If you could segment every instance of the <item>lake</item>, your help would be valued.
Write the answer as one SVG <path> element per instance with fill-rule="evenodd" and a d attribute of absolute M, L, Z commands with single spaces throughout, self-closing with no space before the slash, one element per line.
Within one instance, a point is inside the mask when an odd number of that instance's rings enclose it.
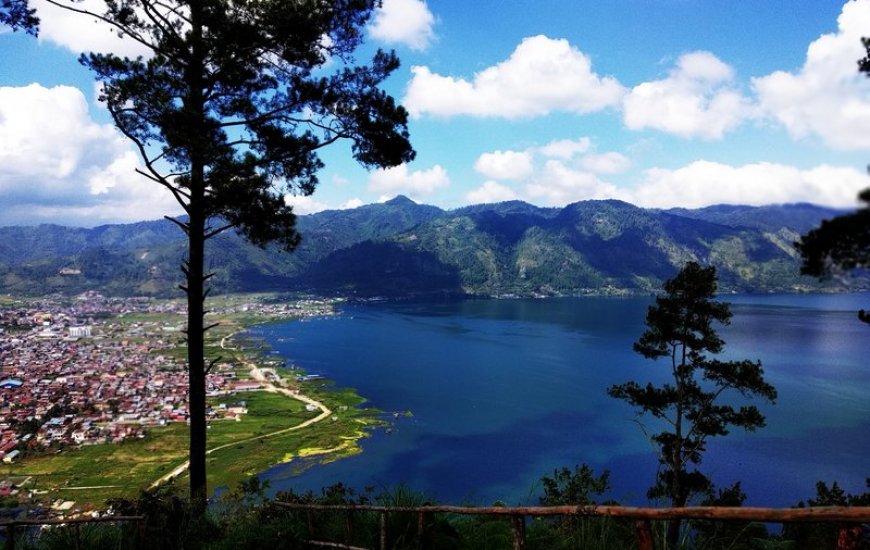
<path fill-rule="evenodd" d="M 611 469 L 612 497 L 626 504 L 647 504 L 645 494 L 656 472 L 655 449 L 646 439 L 631 407 L 606 395 L 607 387 L 629 380 L 660 382 L 668 375 L 667 365 L 646 360 L 632 351 L 632 343 L 641 335 L 650 298 L 588 298 L 493 300 L 345 305 L 337 317 L 256 327 L 251 332 L 266 339 L 287 361 L 355 389 L 382 411 L 411 411 L 413 416 L 397 418 L 391 431 L 379 430 L 362 442 L 363 454 L 300 471 L 298 462 L 276 466 L 265 474 L 274 491 L 290 488 L 316 490 L 340 481 L 354 487 L 391 487 L 403 482 L 443 503 L 489 504 L 499 499 L 508 504 L 535 504 L 540 491 L 539 479 L 559 467 L 587 463 L 598 471 Z M 711 439 L 701 467 L 721 487 L 740 480 L 752 506 L 786 506 L 815 495 L 816 480 L 837 481 L 850 492 L 862 492 L 870 470 L 870 371 L 867 361 L 870 327 L 858 321 L 854 310 L 870 305 L 870 295 L 739 295 L 719 298 L 732 303 L 733 322 L 719 331 L 727 344 L 723 358 L 762 360 L 767 379 L 780 392 L 776 405 L 758 402 L 768 425 L 753 434 L 738 430 L 725 437 Z M 640 420 L 652 429 L 650 419 Z"/>

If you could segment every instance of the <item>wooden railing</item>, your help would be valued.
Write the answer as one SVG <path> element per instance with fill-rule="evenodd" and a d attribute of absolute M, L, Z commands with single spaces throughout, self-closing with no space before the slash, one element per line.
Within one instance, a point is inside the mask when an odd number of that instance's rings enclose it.
<path fill-rule="evenodd" d="M 416 514 L 418 539 L 422 548 L 427 515 L 446 514 L 505 517 L 510 521 L 514 550 L 524 550 L 526 546 L 525 526 L 526 518 L 557 516 L 621 518 L 635 520 L 635 531 L 639 550 L 653 550 L 653 542 L 650 521 L 679 519 L 688 520 L 743 521 L 769 523 L 838 523 L 837 550 L 859 550 L 865 529 L 861 524 L 870 523 L 870 507 L 819 507 L 782 509 L 750 507 L 710 507 L 652 508 L 613 506 L 500 507 L 427 506 L 415 507 L 391 507 L 368 505 L 321 505 L 297 503 L 275 502 L 278 507 L 304 511 L 306 515 L 309 540 L 315 536 L 314 513 L 328 511 L 345 513 L 345 543 L 312 540 L 308 541 L 312 546 L 353 550 L 369 550 L 352 546 L 354 525 L 353 516 L 355 512 L 374 512 L 379 514 L 379 550 L 387 550 L 387 515 L 400 513 Z"/>
<path fill-rule="evenodd" d="M 7 521 L 0 521 L 0 529 L 4 530 L 6 539 L 4 549 L 9 550 L 14 550 L 16 546 L 16 529 L 20 527 L 51 526 L 72 526 L 74 532 L 72 549 L 81 550 L 87 547 L 82 545 L 81 526 L 85 524 L 104 523 L 122 523 L 127 522 L 138 523 L 140 539 L 144 540 L 145 516 L 106 516 L 95 518 L 57 519 L 27 519 Z"/>

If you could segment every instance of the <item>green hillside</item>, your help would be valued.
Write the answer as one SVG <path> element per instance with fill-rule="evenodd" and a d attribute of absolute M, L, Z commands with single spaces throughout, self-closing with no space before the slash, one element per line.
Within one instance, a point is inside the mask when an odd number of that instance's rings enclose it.
<path fill-rule="evenodd" d="M 369 296 L 400 296 L 426 294 L 467 294 L 487 296 L 569 295 L 595 293 L 653 292 L 688 260 L 717 266 L 723 291 L 751 292 L 820 290 L 819 282 L 799 275 L 799 262 L 792 243 L 804 232 L 841 212 L 806 204 L 753 207 L 720 205 L 697 210 L 675 209 L 665 211 L 639 208 L 620 201 L 583 201 L 560 208 L 542 208 L 516 201 L 446 211 L 399 197 L 389 202 L 299 217 L 298 227 L 304 240 L 295 254 L 252 246 L 233 234 L 224 234 L 209 243 L 209 269 L 215 272 L 214 284 L 218 292 L 277 290 Z M 49 225 L 0 228 L 0 292 L 18 294 L 73 293 L 93 288 L 115 295 L 173 295 L 176 291 L 185 242 L 181 233 L 167 220 L 83 229 Z M 861 288 L 867 281 L 858 280 L 825 289 Z"/>

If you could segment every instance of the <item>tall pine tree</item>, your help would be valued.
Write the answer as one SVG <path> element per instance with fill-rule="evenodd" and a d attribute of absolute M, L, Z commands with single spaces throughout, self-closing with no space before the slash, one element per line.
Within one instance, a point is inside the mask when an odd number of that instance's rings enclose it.
<path fill-rule="evenodd" d="M 357 65 L 352 55 L 363 40 L 364 28 L 378 2 L 374 0 L 108 0 L 98 12 L 75 0 L 46 0 L 55 6 L 100 20 L 125 39 L 139 42 L 150 55 L 133 59 L 102 52 L 83 55 L 79 61 L 94 71 L 102 87 L 102 97 L 118 129 L 136 146 L 144 164 L 141 175 L 172 194 L 187 216 L 171 219 L 188 237 L 183 289 L 187 296 L 190 435 L 190 490 L 192 502 L 202 508 L 207 496 L 206 467 L 205 376 L 216 360 L 204 355 L 205 305 L 209 275 L 205 270 L 205 241 L 233 228 L 258 245 L 275 241 L 290 251 L 299 243 L 294 213 L 285 201 L 285 193 L 310 195 L 318 184 L 317 171 L 323 166 L 317 151 L 340 140 L 350 140 L 353 157 L 366 167 L 389 167 L 413 160 L 415 154 L 408 140 L 406 111 L 378 87 L 400 64 L 395 54 L 377 50 L 369 64 Z M 24 0 L 0 0 L 1 23 L 33 30 L 37 19 Z"/>
<path fill-rule="evenodd" d="M 758 361 L 721 361 L 711 357 L 723 351 L 724 341 L 717 335 L 714 323 L 727 324 L 731 319 L 730 305 L 713 300 L 717 286 L 714 266 L 705 268 L 691 261 L 675 277 L 664 284 L 664 292 L 649 309 L 646 320 L 647 329 L 634 345 L 634 350 L 648 359 L 663 360 L 670 374 L 669 381 L 659 386 L 649 383 L 644 386 L 632 381 L 610 387 L 607 392 L 613 397 L 624 400 L 639 410 L 638 415 L 651 414 L 662 429 L 651 437 L 658 447 L 660 467 L 655 484 L 648 493 L 650 498 L 667 498 L 673 507 L 684 507 L 691 497 L 710 488 L 710 479 L 695 467 L 701 462 L 709 437 L 728 435 L 731 426 L 752 430 L 764 426 L 764 417 L 755 406 L 725 403 L 728 394 L 737 394 L 745 398 L 757 396 L 772 402 L 776 399 L 776 390 L 764 380 L 762 366 Z M 669 522 L 667 538 L 671 547 L 677 547 L 680 531 L 680 520 Z"/>

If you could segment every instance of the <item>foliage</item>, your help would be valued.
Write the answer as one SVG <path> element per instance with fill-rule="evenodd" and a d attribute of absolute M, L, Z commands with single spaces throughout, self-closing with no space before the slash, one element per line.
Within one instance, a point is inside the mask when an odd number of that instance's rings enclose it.
<path fill-rule="evenodd" d="M 137 172 L 170 192 L 187 216 L 171 219 L 187 236 L 187 255 L 182 267 L 188 301 L 187 321 L 190 428 L 190 496 L 203 509 L 206 495 L 205 446 L 205 375 L 216 360 L 207 361 L 204 351 L 206 281 L 212 276 L 205 273 L 205 242 L 233 227 L 258 246 L 274 242 L 291 251 L 299 242 L 293 210 L 284 199 L 286 193 L 310 195 L 318 183 L 316 172 L 323 166 L 317 151 L 341 139 L 350 139 L 353 158 L 367 167 L 393 166 L 413 159 L 414 153 L 408 141 L 407 112 L 378 87 L 399 65 L 396 55 L 378 50 L 369 65 L 355 66 L 352 54 L 362 41 L 366 23 L 376 5 L 376 0 L 285 2 L 278 0 L 234 3 L 223 0 L 104 0 L 104 12 L 72 0 L 47 0 L 55 6 L 101 20 L 121 37 L 139 43 L 148 53 L 147 57 L 122 58 L 112 53 L 88 53 L 79 60 L 94 72 L 101 84 L 100 100 L 105 103 L 117 127 L 138 149 L 145 168 Z M 15 28 L 36 24 L 23 0 L 3 0 L 1 21 Z M 328 62 L 340 68 L 331 74 L 324 74 Z"/>
<path fill-rule="evenodd" d="M 845 526 L 829 523 L 819 524 L 804 523 L 800 524 L 785 524 L 783 531 L 783 539 L 794 541 L 796 548 L 802 549 L 821 548 L 832 548 L 836 546 L 839 528 Z M 806 503 L 802 501 L 797 504 L 797 508 L 825 506 L 870 506 L 870 478 L 866 478 L 866 492 L 858 494 L 846 493 L 835 480 L 830 486 L 822 481 L 816 482 L 816 497 L 808 499 Z M 864 528 L 860 548 L 870 548 L 870 534 Z"/>
<path fill-rule="evenodd" d="M 610 387 L 608 392 L 612 397 L 624 400 L 639 410 L 638 415 L 647 413 L 653 416 L 662 430 L 652 435 L 652 439 L 659 448 L 660 469 L 655 484 L 648 493 L 650 498 L 665 497 L 675 507 L 685 506 L 692 495 L 705 492 L 711 488 L 710 479 L 695 467 L 702 459 L 708 438 L 727 435 L 733 425 L 751 431 L 764 426 L 764 417 L 755 405 L 733 405 L 722 402 L 726 392 L 745 398 L 757 396 L 772 402 L 776 399 L 776 390 L 764 380 L 760 361 L 722 361 L 709 357 L 723 352 L 724 342 L 716 333 L 714 323 L 725 324 L 729 322 L 731 314 L 728 304 L 713 300 L 716 290 L 716 273 L 713 267 L 704 268 L 691 261 L 674 277 L 664 284 L 664 294 L 649 308 L 646 321 L 647 329 L 634 345 L 635 351 L 650 360 L 666 359 L 670 381 L 659 386 L 649 383 L 644 386 L 632 381 Z M 679 536 L 679 522 L 672 522 L 668 534 L 669 544 L 675 546 Z"/>
<path fill-rule="evenodd" d="M 820 226 L 804 235 L 796 245 L 803 261 L 800 272 L 820 278 L 829 278 L 834 271 L 858 272 L 865 273 L 870 266 L 870 189 L 864 189 L 858 197 L 861 202 L 865 203 L 864 207 L 855 212 L 823 221 Z M 870 77 L 870 39 L 863 37 L 862 42 L 868 55 L 858 61 L 859 71 Z M 870 315 L 862 309 L 859 313 L 859 320 L 870 324 Z"/>
<path fill-rule="evenodd" d="M 761 541 L 766 541 L 768 537 L 767 530 L 763 524 L 750 522 L 722 521 L 698 521 L 693 523 L 691 530 L 692 547 L 708 550 L 752 550 L 759 547 Z M 729 487 L 709 490 L 707 496 L 700 502 L 701 506 L 739 507 L 745 503 L 747 496 L 742 490 L 740 481 Z"/>
<path fill-rule="evenodd" d="M 35 10 L 29 7 L 27 0 L 0 0 L 0 24 L 9 26 L 14 30 L 22 29 L 31 34 L 36 35 L 38 31 L 39 19 L 36 17 Z"/>
<path fill-rule="evenodd" d="M 547 548 L 613 548 L 630 546 L 634 536 L 630 521 L 608 518 L 596 518 L 572 516 L 564 516 L 553 519 L 541 518 L 533 521 L 530 527 L 529 537 L 531 542 Z M 561 506 L 566 505 L 579 506 L 602 504 L 599 499 L 610 491 L 610 472 L 606 469 L 597 477 L 590 466 L 584 464 L 576 466 L 573 471 L 565 467 L 554 470 L 552 477 L 546 476 L 540 478 L 544 494 L 538 499 L 541 506 Z M 618 504 L 613 501 L 606 501 L 605 504 Z"/>
<path fill-rule="evenodd" d="M 600 497 L 610 490 L 609 470 L 603 471 L 601 475 L 596 477 L 592 468 L 584 464 L 576 466 L 573 472 L 565 467 L 554 470 L 553 477 L 545 476 L 541 478 L 544 495 L 539 499 L 541 506 L 580 505 L 598 504 L 596 497 Z"/>

